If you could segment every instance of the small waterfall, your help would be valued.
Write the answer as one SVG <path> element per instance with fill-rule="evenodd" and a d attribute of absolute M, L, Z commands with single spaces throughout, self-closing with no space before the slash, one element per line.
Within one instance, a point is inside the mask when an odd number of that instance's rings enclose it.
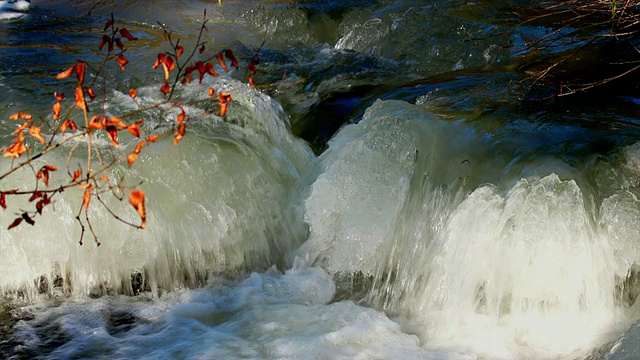
<path fill-rule="evenodd" d="M 306 202 L 306 220 L 310 225 L 311 235 L 300 251 L 331 271 L 338 273 L 362 273 L 372 278 L 375 283 L 368 300 L 402 319 L 406 331 L 417 334 L 426 348 L 447 351 L 464 350 L 491 358 L 581 356 L 580 351 L 607 340 L 607 336 L 623 330 L 637 317 L 631 307 L 635 301 L 633 264 L 638 260 L 637 219 L 640 203 L 629 191 L 600 199 L 572 179 L 564 180 L 551 171 L 546 174 L 527 168 L 543 162 L 524 156 L 529 165 L 516 172 L 498 156 L 492 156 L 492 145 L 476 140 L 464 143 L 453 135 L 462 133 L 455 123 L 445 123 L 416 106 L 396 101 L 378 102 L 367 110 L 360 123 L 345 127 L 331 143 L 328 152 L 320 157 L 321 172 Z M 576 170 L 556 161 L 560 173 L 587 182 Z M 523 173 L 533 174 L 525 178 L 512 178 Z M 352 195 L 365 201 L 354 202 Z"/>
<path fill-rule="evenodd" d="M 146 148 L 133 168 L 118 167 L 110 170 L 116 179 L 123 175 L 132 182 L 141 180 L 148 199 L 148 228 L 144 230 L 133 229 L 115 220 L 96 203 L 91 205 L 92 223 L 102 245 L 98 248 L 86 234 L 84 246 L 78 245 L 80 230 L 75 218 L 81 197 L 80 191 L 68 191 L 58 197 L 56 204 L 38 219 L 35 227 L 22 226 L 12 231 L 0 231 L 0 249 L 5 259 L 0 267 L 0 293 L 13 293 L 19 289 L 30 297 L 41 291 L 53 291 L 53 287 L 79 295 L 110 293 L 134 293 L 138 290 L 169 290 L 200 285 L 210 272 L 225 272 L 261 268 L 288 261 L 286 254 L 304 240 L 307 230 L 300 210 L 302 179 L 313 156 L 308 147 L 289 133 L 287 120 L 281 107 L 266 96 L 235 81 L 221 79 L 211 85 L 234 94 L 233 110 L 225 121 L 212 115 L 203 115 L 205 109 L 186 105 L 187 116 L 193 119 L 185 138 L 176 148 L 169 138 Z M 117 114 L 119 110 L 135 108 L 135 101 L 158 102 L 157 92 L 141 89 L 137 100 L 115 93 L 107 111 Z M 175 119 L 176 114 L 170 113 L 144 119 L 147 130 L 162 129 Z M 113 210 L 131 221 L 137 221 L 129 205 L 105 197 Z M 62 152 L 45 160 L 64 170 L 66 153 Z M 23 171 L 7 181 L 17 187 L 33 175 Z M 4 212 L 0 225 L 4 230 L 13 219 L 9 210 Z M 201 95 L 195 87 L 186 89 L 183 96 L 194 99 Z M 130 153 L 137 142 L 132 141 L 121 148 Z"/>

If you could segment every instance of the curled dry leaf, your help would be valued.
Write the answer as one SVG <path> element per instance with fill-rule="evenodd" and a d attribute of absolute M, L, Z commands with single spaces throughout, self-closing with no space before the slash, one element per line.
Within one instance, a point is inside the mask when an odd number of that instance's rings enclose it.
<path fill-rule="evenodd" d="M 36 126 L 31 126 L 29 130 L 29 134 L 33 137 L 37 139 L 41 144 L 45 144 L 45 140 L 41 135 L 41 128 Z"/>
<path fill-rule="evenodd" d="M 4 192 L 0 192 L 0 207 L 4 208 L 2 209 L 7 209 L 6 198 L 6 193 Z"/>
<path fill-rule="evenodd" d="M 249 85 L 250 83 L 251 88 L 255 88 L 256 86 L 252 76 L 249 76 L 248 79 Z"/>
<path fill-rule="evenodd" d="M 160 91 L 166 96 L 170 91 L 170 85 L 167 83 L 166 83 L 160 87 Z"/>
<path fill-rule="evenodd" d="M 56 79 L 60 80 L 63 79 L 70 77 L 73 73 L 75 68 L 75 65 L 74 65 L 61 72 L 57 74 Z"/>
<path fill-rule="evenodd" d="M 83 85 L 85 77 L 86 66 L 86 62 L 78 61 L 76 65 L 74 66 L 76 75 L 79 85 Z"/>
<path fill-rule="evenodd" d="M 186 131 L 186 124 L 184 123 L 182 123 L 177 129 L 174 135 L 174 145 L 176 145 L 177 146 L 184 136 Z"/>
<path fill-rule="evenodd" d="M 64 101 L 63 100 L 65 96 L 65 93 L 64 92 L 62 93 L 54 92 L 54 96 L 58 102 Z"/>
<path fill-rule="evenodd" d="M 208 95 L 209 97 L 213 97 L 215 94 L 215 89 L 212 87 L 211 86 L 208 90 Z"/>
<path fill-rule="evenodd" d="M 77 130 L 77 126 L 74 121 L 69 119 L 60 125 L 60 130 L 63 135 L 67 128 L 68 128 L 72 130 Z"/>
<path fill-rule="evenodd" d="M 175 57 L 178 58 L 182 55 L 184 51 L 184 47 L 180 45 L 177 45 L 176 48 L 176 52 Z"/>
<path fill-rule="evenodd" d="M 103 35 L 101 41 L 99 45 L 99 50 L 103 50 L 105 44 L 109 44 L 108 49 L 111 49 L 113 46 L 112 42 L 110 37 L 106 35 Z"/>
<path fill-rule="evenodd" d="M 146 226 L 146 220 L 145 199 L 145 195 L 144 191 L 140 190 L 135 190 L 130 193 L 129 200 L 130 204 L 135 208 L 142 221 L 140 227 L 144 229 Z"/>
<path fill-rule="evenodd" d="M 96 95 L 92 88 L 88 88 L 86 89 L 88 96 L 89 94 L 90 99 L 94 99 L 96 96 Z"/>
<path fill-rule="evenodd" d="M 9 225 L 8 230 L 9 230 L 18 226 L 23 220 L 23 218 L 21 217 L 16 219 L 15 219 L 12 224 Z"/>
<path fill-rule="evenodd" d="M 89 205 L 91 198 L 91 188 L 87 187 L 89 188 L 86 188 L 83 194 L 83 201 L 82 205 L 85 209 L 85 211 L 88 211 Z"/>
<path fill-rule="evenodd" d="M 60 118 L 61 110 L 61 104 L 60 102 L 56 102 L 53 106 L 52 108 L 53 112 L 53 118 L 54 120 L 58 120 Z"/>
<path fill-rule="evenodd" d="M 125 66 L 130 62 L 124 57 L 125 56 L 121 54 L 115 59 L 122 70 L 123 71 L 127 70 L 126 69 Z"/>
<path fill-rule="evenodd" d="M 125 38 L 130 41 L 134 41 L 138 39 L 137 38 L 131 35 L 129 31 L 125 28 L 121 28 L 123 29 L 120 29 L 120 35 L 124 38 Z"/>
<path fill-rule="evenodd" d="M 71 183 L 75 182 L 80 176 L 81 174 L 81 170 L 75 170 L 72 176 Z"/>
<path fill-rule="evenodd" d="M 231 61 L 231 65 L 237 69 L 239 68 L 239 66 L 238 62 L 233 54 L 232 50 L 230 49 L 226 49 L 224 52 L 225 57 Z"/>
<path fill-rule="evenodd" d="M 223 53 L 221 52 L 216 55 L 216 58 L 219 64 L 222 68 L 224 71 L 228 72 L 229 70 L 224 60 Z"/>
<path fill-rule="evenodd" d="M 139 138 L 141 135 L 141 130 L 139 125 L 143 122 L 142 119 L 140 119 L 134 123 L 127 126 L 126 128 L 128 132 L 134 136 Z"/>
<path fill-rule="evenodd" d="M 12 133 L 14 134 L 18 134 L 22 132 L 23 130 L 27 128 L 29 124 L 28 122 L 24 122 Z"/>
<path fill-rule="evenodd" d="M 97 115 L 93 115 L 89 122 L 89 127 L 96 130 L 105 128 L 106 124 L 106 117 Z"/>
<path fill-rule="evenodd" d="M 12 145 L 6 148 L 5 152 L 3 155 L 4 158 L 17 158 L 19 157 L 26 152 L 27 149 L 25 145 L 21 142 Z"/>
<path fill-rule="evenodd" d="M 179 125 L 183 123 L 185 119 L 186 114 L 185 113 L 184 108 L 181 106 L 179 106 L 179 108 L 181 111 L 180 115 L 179 113 L 177 119 L 177 124 Z"/>
<path fill-rule="evenodd" d="M 81 86 L 77 86 L 75 92 L 75 106 L 82 110 L 89 111 L 84 98 L 84 94 L 83 90 Z"/>
<path fill-rule="evenodd" d="M 23 112 L 16 112 L 9 117 L 9 120 L 16 120 L 21 119 L 25 120 L 30 121 L 32 120 L 32 116 L 30 114 Z"/>
<path fill-rule="evenodd" d="M 130 97 L 135 99 L 137 96 L 137 91 L 134 89 L 129 89 L 128 92 L 130 96 Z"/>
<path fill-rule="evenodd" d="M 159 135 L 150 135 L 145 138 L 145 139 L 147 142 L 152 143 L 157 142 L 159 139 Z"/>
<path fill-rule="evenodd" d="M 115 44 L 120 50 L 124 50 L 125 48 L 120 38 L 115 38 L 114 40 Z"/>

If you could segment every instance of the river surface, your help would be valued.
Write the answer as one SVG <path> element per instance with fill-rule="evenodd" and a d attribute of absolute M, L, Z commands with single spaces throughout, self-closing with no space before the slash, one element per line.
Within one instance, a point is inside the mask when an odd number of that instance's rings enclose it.
<path fill-rule="evenodd" d="M 104 53 L 96 49 L 110 13 L 139 40 L 126 43 L 127 72 L 114 67 L 101 75 L 112 86 L 102 95 L 105 112 L 113 116 L 161 101 L 162 72 L 151 67 L 158 53 L 168 49 L 160 23 L 188 48 L 194 44 L 207 9 L 207 49 L 233 49 L 242 68 L 180 88 L 177 97 L 188 100 L 200 99 L 210 86 L 233 94 L 227 117 L 212 115 L 213 105 L 203 102 L 183 107 L 191 120 L 185 137 L 177 148 L 169 137 L 144 150 L 133 167 L 117 166 L 111 172 L 144 181 L 141 187 L 147 194 L 148 228 L 142 231 L 124 225 L 97 207 L 90 212 L 101 247 L 88 238 L 79 246 L 80 229 L 75 219 L 82 191 L 67 190 L 32 226 L 6 230 L 23 204 L 13 203 L 0 217 L 0 358 L 15 359 L 634 359 L 640 357 L 640 273 L 640 109 L 638 93 L 545 101 L 555 90 L 542 83 L 532 85 L 519 66 L 529 40 L 553 31 L 539 24 L 506 31 L 515 13 L 500 1 L 224 1 L 142 1 L 34 0 L 15 9 L 0 1 L 0 141 L 6 146 L 16 125 L 7 118 L 18 110 L 49 117 L 55 92 L 68 85 L 54 77 L 78 59 L 99 63 Z M 163 132 L 174 121 L 178 111 L 155 111 L 143 116 L 145 133 Z M 34 178 L 29 169 L 3 180 L 0 190 L 15 189 Z M 245 66 L 258 53 L 260 61 L 255 90 L 248 86 Z M 128 206 L 114 200 L 108 204 L 132 222 L 137 219 Z M 46 162 L 65 168 L 67 151 L 48 155 Z M 131 152 L 137 142 L 124 136 L 119 152 Z M 134 100 L 126 92 L 129 87 L 139 91 Z M 98 138 L 98 146 L 110 147 L 108 140 Z"/>

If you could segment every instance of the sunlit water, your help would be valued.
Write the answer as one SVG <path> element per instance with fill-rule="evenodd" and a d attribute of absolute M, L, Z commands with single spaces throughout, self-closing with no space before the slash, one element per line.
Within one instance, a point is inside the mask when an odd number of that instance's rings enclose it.
<path fill-rule="evenodd" d="M 577 107 L 539 102 L 521 106 L 522 76 L 508 67 L 519 50 L 500 47 L 504 40 L 521 41 L 533 30 L 492 38 L 488 5 L 453 1 L 437 6 L 409 0 L 328 2 L 321 4 L 267 1 L 161 2 L 32 1 L 30 8 L 5 9 L 0 26 L 0 118 L 19 110 L 48 113 L 61 84 L 52 77 L 77 59 L 100 60 L 97 46 L 105 20 L 111 12 L 141 40 L 130 44 L 127 74 L 114 67 L 106 79 L 114 84 L 105 104 L 107 114 L 119 114 L 163 99 L 157 88 L 163 74 L 150 69 L 157 52 L 167 50 L 158 21 L 180 34 L 185 44 L 193 43 L 206 7 L 211 48 L 231 47 L 245 64 L 258 49 L 262 60 L 255 90 L 248 86 L 242 70 L 184 88 L 179 96 L 192 100 L 204 98 L 209 86 L 232 93 L 234 100 L 225 120 L 210 114 L 210 103 L 184 107 L 193 121 L 178 148 L 168 138 L 148 148 L 132 168 L 116 167 L 111 173 L 141 180 L 148 197 L 149 227 L 142 231 L 125 226 L 97 208 L 91 213 L 101 244 L 78 244 L 80 230 L 75 220 L 82 190 L 66 192 L 35 226 L 6 230 L 20 204 L 2 212 L 0 236 L 0 358 L 293 359 L 631 359 L 640 356 L 637 261 L 640 257 L 640 144 L 637 139 L 637 99 L 629 97 Z M 144 131 L 157 132 L 167 128 L 178 111 L 145 115 Z M 25 170 L 3 181 L 2 190 L 16 188 L 33 175 Z M 108 204 L 129 220 L 137 220 L 128 205 L 114 201 Z M 60 152 L 41 160 L 64 168 L 67 154 Z M 130 152 L 136 143 L 124 137 L 120 151 Z M 130 99 L 126 88 L 138 88 L 138 98 Z M 4 135 L 16 125 L 2 119 Z"/>

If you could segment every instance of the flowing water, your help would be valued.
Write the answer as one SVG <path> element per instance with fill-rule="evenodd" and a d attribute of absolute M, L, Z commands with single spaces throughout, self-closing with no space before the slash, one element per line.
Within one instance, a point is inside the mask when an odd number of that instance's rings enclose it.
<path fill-rule="evenodd" d="M 248 87 L 243 69 L 179 90 L 181 99 L 203 99 L 209 86 L 230 92 L 234 97 L 226 119 L 212 115 L 208 102 L 184 106 L 192 123 L 178 148 L 167 138 L 145 150 L 132 168 L 116 167 L 111 173 L 141 180 L 148 197 L 148 229 L 137 231 L 93 207 L 91 216 L 102 245 L 77 243 L 81 233 L 75 219 L 82 191 L 66 191 L 35 225 L 6 230 L 23 204 L 13 203 L 0 216 L 0 358 L 87 359 L 628 359 L 640 357 L 640 273 L 640 155 L 638 98 L 633 95 L 575 101 L 537 101 L 551 91 L 541 84 L 531 90 L 524 74 L 516 70 L 523 42 L 551 30 L 534 25 L 501 35 L 499 26 L 509 12 L 501 2 L 450 1 L 433 5 L 422 1 L 130 1 L 32 1 L 27 9 L 1 2 L 0 39 L 0 141 L 6 144 L 15 125 L 6 120 L 15 111 L 48 114 L 61 83 L 52 76 L 78 60 L 100 61 L 97 43 L 110 12 L 140 40 L 127 44 L 128 70 L 105 73 L 114 90 L 106 94 L 105 112 L 115 115 L 161 101 L 161 72 L 150 69 L 157 53 L 168 49 L 158 22 L 173 30 L 185 45 L 195 43 L 205 8 L 208 18 L 207 47 L 232 49 L 244 64 L 259 52 L 258 89 Z M 177 110 L 145 114 L 144 131 L 161 133 L 176 118 Z M 1 190 L 16 188 L 34 176 L 23 170 L 2 181 Z M 68 156 L 64 150 L 38 160 L 64 168 Z M 129 220 L 137 220 L 128 205 L 113 201 L 108 204 Z M 137 142 L 125 138 L 120 151 L 130 153 Z M 127 87 L 138 89 L 137 99 L 128 97 Z M 110 147 L 107 139 L 98 139 L 99 146 Z"/>

